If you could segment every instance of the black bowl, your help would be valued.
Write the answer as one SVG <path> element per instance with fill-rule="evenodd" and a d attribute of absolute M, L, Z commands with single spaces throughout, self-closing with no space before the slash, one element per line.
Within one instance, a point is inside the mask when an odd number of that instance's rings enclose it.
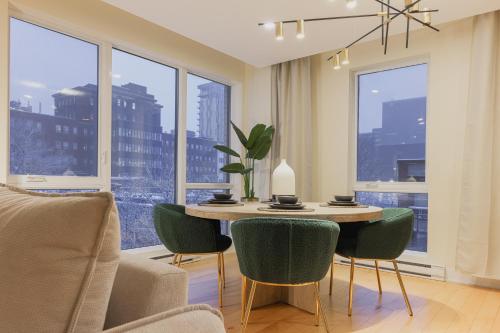
<path fill-rule="evenodd" d="M 341 202 L 350 202 L 352 201 L 354 197 L 353 196 L 341 195 L 335 195 L 335 200 Z"/>
<path fill-rule="evenodd" d="M 278 202 L 281 204 L 296 204 L 299 200 L 299 198 L 295 196 L 278 196 Z"/>
<path fill-rule="evenodd" d="M 218 200 L 230 200 L 233 194 L 223 193 L 213 193 L 214 198 Z"/>

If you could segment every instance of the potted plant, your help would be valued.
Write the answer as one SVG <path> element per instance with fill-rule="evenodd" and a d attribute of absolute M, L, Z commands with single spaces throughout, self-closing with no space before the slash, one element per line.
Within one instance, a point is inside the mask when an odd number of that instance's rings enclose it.
<path fill-rule="evenodd" d="M 221 145 L 215 145 L 214 148 L 233 157 L 239 158 L 240 162 L 236 163 L 230 163 L 221 168 L 220 170 L 227 173 L 241 174 L 243 178 L 244 188 L 244 196 L 241 201 L 258 201 L 258 198 L 255 197 L 254 184 L 255 161 L 264 159 L 267 155 L 271 147 L 275 130 L 273 126 L 267 126 L 264 124 L 258 124 L 253 127 L 248 137 L 232 122 L 231 123 L 232 127 L 244 148 L 243 154 L 241 155 L 229 147 Z"/>

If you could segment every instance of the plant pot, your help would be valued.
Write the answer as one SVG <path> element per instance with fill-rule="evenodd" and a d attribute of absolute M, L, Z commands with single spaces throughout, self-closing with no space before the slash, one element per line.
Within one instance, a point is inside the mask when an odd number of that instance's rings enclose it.
<path fill-rule="evenodd" d="M 255 197 L 241 197 L 241 202 L 259 202 L 259 198 Z"/>

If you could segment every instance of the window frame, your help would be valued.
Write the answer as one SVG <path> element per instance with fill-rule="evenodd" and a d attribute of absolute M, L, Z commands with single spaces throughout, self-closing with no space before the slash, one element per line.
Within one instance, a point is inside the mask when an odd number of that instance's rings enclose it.
<path fill-rule="evenodd" d="M 228 118 L 228 122 L 227 126 L 226 133 L 228 140 L 227 145 L 231 148 L 231 143 L 236 141 L 232 141 L 231 132 L 232 110 L 232 86 L 224 82 L 207 77 L 206 75 L 198 74 L 192 71 L 188 71 L 186 77 L 186 89 L 187 87 L 187 79 L 189 75 L 193 75 L 203 79 L 209 80 L 216 83 L 224 85 L 228 87 L 230 91 L 229 96 L 229 108 L 227 116 Z M 223 183 L 206 183 L 186 182 L 186 190 L 193 189 L 208 189 L 206 190 L 224 189 L 231 190 L 234 186 L 231 185 L 232 174 L 228 174 L 229 182 Z M 228 156 L 228 162 L 232 161 L 231 160 L 231 156 Z M 186 153 L 186 169 L 187 167 L 187 150 Z M 187 88 L 186 90 L 186 102 L 187 104 Z M 186 103 L 186 115 L 187 117 L 187 107 Z M 187 131 L 187 127 L 186 125 L 185 131 Z M 186 146 L 187 144 L 187 136 L 186 138 Z M 186 175 L 187 178 L 187 172 Z"/>
<path fill-rule="evenodd" d="M 187 152 L 186 148 L 187 140 L 186 134 L 187 98 L 187 77 L 188 73 L 195 75 L 226 85 L 230 87 L 230 102 L 229 119 L 238 123 L 242 120 L 242 105 L 243 99 L 242 82 L 229 79 L 203 70 L 142 48 L 127 42 L 116 40 L 108 36 L 98 37 L 96 32 L 70 23 L 37 13 L 36 15 L 19 11 L 15 9 L 9 9 L 7 33 L 9 39 L 6 44 L 9 46 L 8 55 L 10 59 L 10 17 L 74 38 L 97 45 L 98 49 L 98 120 L 97 177 L 42 176 L 38 175 L 10 175 L 10 134 L 7 135 L 6 152 L 6 179 L 8 184 L 29 189 L 97 189 L 103 191 L 111 191 L 111 159 L 112 117 L 111 113 L 112 105 L 112 48 L 150 60 L 177 70 L 177 93 L 176 124 L 177 142 L 175 155 L 176 163 L 176 184 L 175 199 L 178 204 L 186 204 L 186 189 L 228 189 L 239 193 L 241 189 L 240 179 L 234 175 L 230 175 L 228 183 L 186 183 Z M 7 75 L 7 111 L 4 119 L 10 132 L 9 92 L 10 78 L 10 72 L 9 59 L 7 59 L 8 70 Z M 233 132 L 229 137 L 229 142 L 235 142 Z M 241 149 L 235 148 L 236 152 Z"/>
<path fill-rule="evenodd" d="M 43 19 L 33 17 L 26 14 L 17 12 L 13 10 L 9 10 L 8 31 L 8 46 L 7 91 L 7 111 L 6 120 L 8 129 L 7 140 L 6 178 L 8 184 L 18 186 L 29 189 L 58 189 L 75 188 L 75 186 L 82 189 L 102 189 L 104 184 L 103 173 L 104 166 L 102 162 L 103 156 L 104 139 L 103 130 L 103 115 L 105 108 L 104 101 L 102 97 L 102 88 L 106 84 L 104 74 L 105 61 L 103 51 L 105 44 L 104 42 L 70 28 L 66 29 L 61 29 L 58 25 Z M 97 107 L 98 111 L 97 148 L 96 160 L 97 166 L 97 176 L 62 176 L 40 175 L 11 175 L 10 170 L 10 81 L 10 39 L 11 35 L 10 26 L 11 19 L 15 19 L 62 35 L 95 45 L 97 46 L 97 68 L 98 98 Z"/>
<path fill-rule="evenodd" d="M 425 57 L 415 58 L 415 59 L 396 62 L 392 62 L 382 65 L 372 66 L 351 72 L 351 92 L 352 110 L 350 119 L 351 125 L 351 142 L 349 146 L 350 156 L 349 171 L 350 169 L 349 186 L 354 192 L 360 191 L 367 192 L 389 192 L 412 193 L 428 193 L 428 176 L 429 166 L 428 159 L 429 151 L 428 147 L 429 137 L 429 93 L 430 89 L 429 74 L 430 60 Z M 363 181 L 358 181 L 357 174 L 357 157 L 358 139 L 359 105 L 358 100 L 360 88 L 359 85 L 359 76 L 362 75 L 404 68 L 423 64 L 427 64 L 427 84 L 426 107 L 426 132 L 425 141 L 426 145 L 425 154 L 425 167 L 426 177 L 424 182 L 403 182 Z"/>
<path fill-rule="evenodd" d="M 428 195 L 428 204 L 430 203 L 430 199 L 428 187 L 429 164 L 429 128 L 431 123 L 429 98 L 431 89 L 430 75 L 431 71 L 431 62 L 429 56 L 418 56 L 412 58 L 393 61 L 381 64 L 367 66 L 351 70 L 350 75 L 350 101 L 349 126 L 350 130 L 349 141 L 349 148 L 348 187 L 353 193 L 360 192 L 410 193 Z M 359 76 L 361 75 L 403 68 L 422 64 L 427 64 L 427 84 L 426 105 L 425 166 L 426 177 L 424 182 L 393 182 L 371 181 L 358 181 L 357 174 L 358 125 L 359 113 L 358 107 L 359 107 L 358 99 L 359 95 Z M 405 250 L 399 260 L 414 262 L 421 264 L 428 264 L 432 261 L 433 246 L 429 235 L 432 228 L 431 223 L 430 204 L 428 210 L 428 227 L 427 252 L 421 252 L 410 250 Z"/>

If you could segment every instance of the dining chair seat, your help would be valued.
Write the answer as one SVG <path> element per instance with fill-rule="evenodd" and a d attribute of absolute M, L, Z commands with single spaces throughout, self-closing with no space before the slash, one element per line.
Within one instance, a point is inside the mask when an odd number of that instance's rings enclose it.
<path fill-rule="evenodd" d="M 319 297 L 319 283 L 327 273 L 333 257 L 340 229 L 337 223 L 328 221 L 281 218 L 252 218 L 237 221 L 233 223 L 231 229 L 242 278 L 242 319 L 243 331 L 246 329 L 257 285 L 273 285 L 293 287 L 308 285 L 314 285 L 316 304 L 315 324 L 319 325 L 319 316 L 321 312 L 327 332 L 328 326 Z M 249 281 L 251 285 L 250 294 L 247 304 L 246 299 L 246 286 Z"/>
<path fill-rule="evenodd" d="M 222 290 L 225 286 L 224 252 L 233 244 L 231 238 L 225 235 L 221 234 L 220 220 L 212 220 L 189 216 L 185 214 L 185 207 L 181 205 L 169 204 L 157 204 L 154 209 L 154 220 L 155 228 L 159 238 L 166 248 L 174 254 L 173 264 L 180 266 L 182 262 L 182 256 L 190 254 L 217 254 L 218 258 L 219 303 L 222 308 Z"/>

